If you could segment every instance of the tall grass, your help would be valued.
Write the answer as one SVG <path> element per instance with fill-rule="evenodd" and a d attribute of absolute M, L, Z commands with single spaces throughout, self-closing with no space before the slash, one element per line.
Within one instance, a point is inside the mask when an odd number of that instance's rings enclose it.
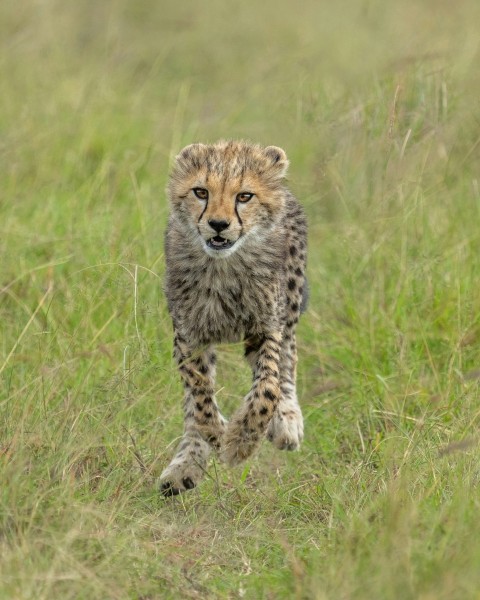
<path fill-rule="evenodd" d="M 480 268 L 479 7 L 474 0 L 456 2 L 305 2 L 299 5 L 287 1 L 183 3 L 116 0 L 76 3 L 4 0 L 0 7 L 1 58 L 0 139 L 0 598 L 8 598 L 317 598 L 478 598 L 480 553 L 478 436 L 480 361 Z M 166 207 L 164 190 L 171 158 L 185 143 L 240 137 L 284 147 L 291 160 L 291 187 L 307 209 L 310 226 L 309 261 L 311 305 L 300 326 L 299 388 L 306 419 L 306 440 L 300 453 L 280 454 L 265 443 L 258 456 L 236 470 L 213 463 L 202 487 L 173 501 L 160 499 L 154 481 L 170 458 L 181 429 L 181 388 L 171 356 L 171 328 L 161 288 Z M 239 369 L 240 348 L 221 348 L 218 401 L 230 414 L 249 385 L 248 368 Z"/>

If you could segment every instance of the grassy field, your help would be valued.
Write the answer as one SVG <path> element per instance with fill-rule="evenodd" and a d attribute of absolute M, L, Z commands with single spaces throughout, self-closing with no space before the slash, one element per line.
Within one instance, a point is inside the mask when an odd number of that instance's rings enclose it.
<path fill-rule="evenodd" d="M 154 599 L 158 598 L 449 599 L 480 598 L 480 469 L 478 428 L 480 419 L 480 6 L 477 0 L 405 2 L 378 0 L 227 2 L 106 1 L 2 0 L 0 7 L 0 259 L 0 599 Z M 310 221 L 309 262 L 311 301 L 299 329 L 299 390 L 306 421 L 306 437 L 301 453 L 279 454 L 266 441 L 257 457 L 235 470 L 213 462 L 204 485 L 184 496 L 163 500 L 156 491 L 156 479 L 171 457 L 182 427 L 181 387 L 171 355 L 172 331 L 162 291 L 163 240 L 167 211 L 164 190 L 171 159 L 184 144 L 226 137 L 284 146 L 291 160 L 290 187 L 304 204 Z M 224 347 L 221 352 L 218 401 L 229 415 L 247 391 L 250 377 L 238 347 Z"/>

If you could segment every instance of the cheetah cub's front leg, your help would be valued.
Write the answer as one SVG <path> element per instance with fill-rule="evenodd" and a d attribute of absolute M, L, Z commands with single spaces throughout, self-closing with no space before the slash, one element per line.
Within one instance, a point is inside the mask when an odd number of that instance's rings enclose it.
<path fill-rule="evenodd" d="M 185 431 L 174 457 L 170 463 L 163 471 L 160 478 L 160 490 L 164 496 L 173 496 L 190 489 L 194 488 L 204 476 L 206 470 L 208 458 L 211 451 L 210 445 L 202 439 L 199 433 L 193 429 Z"/>
<path fill-rule="evenodd" d="M 220 457 L 228 464 L 233 466 L 248 458 L 259 445 L 274 414 L 280 397 L 279 372 L 281 333 L 275 332 L 251 342 L 255 354 L 252 363 L 254 379 L 252 388 L 245 398 L 243 406 L 232 418 L 228 425 L 224 435 Z"/>
<path fill-rule="evenodd" d="M 184 386 L 185 393 L 184 404 L 184 419 L 185 425 L 184 434 L 173 459 L 160 476 L 160 490 L 166 496 L 175 495 L 195 487 L 204 476 L 206 471 L 207 463 L 212 448 L 218 449 L 225 429 L 226 421 L 221 414 L 215 401 L 214 396 L 215 363 L 216 359 L 213 349 L 198 351 L 193 350 L 177 332 L 174 341 L 174 354 L 177 361 Z"/>

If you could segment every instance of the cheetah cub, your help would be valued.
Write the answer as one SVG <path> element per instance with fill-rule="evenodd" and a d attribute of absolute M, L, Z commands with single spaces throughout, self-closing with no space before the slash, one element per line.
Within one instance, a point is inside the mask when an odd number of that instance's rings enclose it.
<path fill-rule="evenodd" d="M 228 466 L 240 463 L 252 454 L 265 435 L 278 449 L 297 450 L 303 437 L 303 420 L 295 389 L 297 359 L 295 330 L 300 314 L 306 306 L 307 288 L 305 276 L 306 256 L 306 220 L 302 207 L 284 185 L 288 162 L 285 151 L 275 146 L 263 147 L 241 141 L 221 141 L 211 145 L 197 143 L 185 147 L 176 158 L 168 188 L 171 211 L 165 238 L 166 270 L 165 289 L 174 329 L 174 354 L 184 386 L 184 433 L 174 458 L 160 476 L 160 489 L 165 496 L 175 495 L 196 486 L 205 473 L 208 458 L 212 448 Z M 242 405 L 229 422 L 222 416 L 215 400 L 215 344 L 244 340 L 245 355 L 253 370 L 253 384 Z"/>

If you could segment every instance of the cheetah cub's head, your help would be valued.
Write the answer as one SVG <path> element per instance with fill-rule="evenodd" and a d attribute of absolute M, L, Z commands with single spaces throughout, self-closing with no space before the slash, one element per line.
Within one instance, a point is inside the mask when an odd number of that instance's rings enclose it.
<path fill-rule="evenodd" d="M 184 226 L 186 234 L 199 240 L 207 254 L 214 257 L 227 257 L 237 250 L 247 239 L 260 238 L 281 220 L 285 207 L 285 189 L 282 184 L 289 164 L 285 152 L 280 148 L 273 146 L 264 147 L 240 141 L 221 141 L 214 144 L 208 145 L 198 143 L 187 146 L 177 156 L 169 182 L 168 191 L 173 213 Z"/>

